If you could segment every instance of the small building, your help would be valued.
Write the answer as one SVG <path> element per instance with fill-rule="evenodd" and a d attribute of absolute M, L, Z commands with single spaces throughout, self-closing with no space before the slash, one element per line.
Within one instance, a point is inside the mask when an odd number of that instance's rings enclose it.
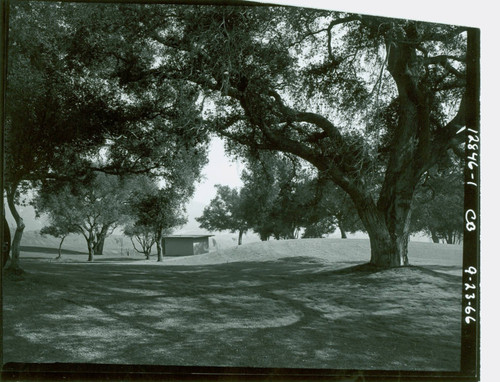
<path fill-rule="evenodd" d="M 164 256 L 187 256 L 207 253 L 209 249 L 209 238 L 215 235 L 170 235 L 162 238 L 162 249 Z"/>

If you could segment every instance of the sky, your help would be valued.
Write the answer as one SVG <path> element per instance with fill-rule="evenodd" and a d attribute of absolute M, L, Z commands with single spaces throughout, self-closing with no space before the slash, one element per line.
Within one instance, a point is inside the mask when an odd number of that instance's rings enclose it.
<path fill-rule="evenodd" d="M 192 199 L 192 202 L 204 204 L 208 204 L 213 197 L 215 197 L 216 191 L 214 186 L 217 184 L 227 185 L 231 187 L 241 187 L 242 183 L 240 179 L 241 172 L 244 168 L 243 164 L 225 154 L 223 140 L 217 137 L 213 137 L 210 144 L 209 161 L 202 173 L 203 177 L 202 181 L 197 185 L 196 191 Z"/>
<path fill-rule="evenodd" d="M 196 186 L 196 190 L 193 196 L 187 204 L 186 209 L 188 217 L 188 223 L 174 232 L 178 234 L 187 233 L 205 233 L 205 230 L 200 229 L 198 223 L 195 218 L 201 216 L 204 209 L 216 195 L 216 190 L 215 185 L 219 184 L 228 186 L 232 188 L 238 188 L 242 186 L 240 178 L 241 172 L 244 168 L 243 164 L 225 154 L 223 140 L 217 137 L 212 137 L 209 150 L 208 158 L 208 162 L 202 172 L 202 179 Z"/>

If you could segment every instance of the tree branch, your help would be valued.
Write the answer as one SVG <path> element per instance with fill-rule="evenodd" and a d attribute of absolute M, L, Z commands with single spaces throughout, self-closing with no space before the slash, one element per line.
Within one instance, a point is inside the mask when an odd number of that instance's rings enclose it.
<path fill-rule="evenodd" d="M 274 90 L 270 90 L 269 93 L 276 101 L 280 110 L 290 120 L 286 122 L 305 122 L 310 123 L 320 128 L 330 137 L 336 141 L 342 141 L 342 136 L 339 131 L 337 127 L 326 118 L 318 114 L 310 112 L 300 112 L 296 111 L 285 105 L 279 93 Z"/>
<path fill-rule="evenodd" d="M 315 38 L 314 36 L 317 34 L 324 32 L 328 30 L 328 28 L 324 28 L 316 31 L 312 31 L 308 28 L 309 33 L 307 33 L 301 37 L 298 41 L 292 43 L 291 46 L 298 45 L 302 43 L 303 41 L 309 37 L 311 37 Z"/>
<path fill-rule="evenodd" d="M 331 32 L 334 26 L 353 21 L 357 21 L 361 19 L 360 18 L 359 16 L 352 15 L 352 16 L 347 17 L 339 19 L 333 20 L 326 29 L 328 38 L 327 44 L 328 54 L 331 59 L 334 58 L 331 45 L 332 37 Z"/>
<path fill-rule="evenodd" d="M 441 55 L 440 56 L 436 56 L 432 57 L 424 58 L 424 64 L 427 65 L 435 65 L 439 64 L 440 65 L 451 73 L 460 78 L 465 78 L 465 73 L 461 73 L 450 64 L 448 60 L 452 59 L 463 62 L 464 58 L 463 61 L 460 57 Z"/>
<path fill-rule="evenodd" d="M 432 153 L 432 159 L 429 163 L 429 165 L 424 168 L 424 171 L 431 167 L 440 156 L 442 156 L 447 149 L 452 148 L 458 156 L 462 155 L 458 147 L 464 140 L 465 136 L 465 129 L 461 130 L 461 128 L 465 126 L 465 117 L 467 105 L 466 104 L 466 95 L 464 94 L 457 112 L 453 119 L 449 121 L 446 125 L 439 129 L 432 145 L 433 148 Z"/>

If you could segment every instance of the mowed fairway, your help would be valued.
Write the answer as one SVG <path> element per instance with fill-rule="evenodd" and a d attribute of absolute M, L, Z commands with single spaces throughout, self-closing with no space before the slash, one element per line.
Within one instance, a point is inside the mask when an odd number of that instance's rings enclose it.
<path fill-rule="evenodd" d="M 458 370 L 460 365 L 461 247 L 441 244 L 410 243 L 410 262 L 417 266 L 379 271 L 357 266 L 369 260 L 369 244 L 367 240 L 311 239 L 303 240 L 255 243 L 204 255 L 167 260 L 159 266 L 153 261 L 120 261 L 109 257 L 92 264 L 85 263 L 85 255 L 63 255 L 68 262 L 48 261 L 55 255 L 36 256 L 26 253 L 22 265 L 28 273 L 20 279 L 4 279 L 4 362 L 59 362 L 303 368 L 428 370 Z"/>

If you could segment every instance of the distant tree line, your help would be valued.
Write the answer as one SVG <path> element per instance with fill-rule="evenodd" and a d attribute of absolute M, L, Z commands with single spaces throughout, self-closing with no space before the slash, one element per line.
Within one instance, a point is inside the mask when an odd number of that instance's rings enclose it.
<path fill-rule="evenodd" d="M 320 237 L 333 232 L 338 228 L 345 239 L 347 232 L 353 232 L 362 228 L 361 223 L 350 200 L 341 189 L 324 187 L 328 180 L 319 179 L 313 168 L 291 156 L 274 153 L 260 153 L 259 155 L 245 158 L 246 168 L 242 174 L 243 186 L 240 190 L 217 184 L 217 193 L 215 197 L 196 220 L 200 223 L 200 227 L 208 230 L 238 232 L 238 244 L 242 243 L 242 235 L 250 230 L 258 234 L 261 240 L 276 239 L 291 239 L 298 238 L 302 230 L 302 237 Z"/>
<path fill-rule="evenodd" d="M 89 255 L 88 260 L 93 261 L 95 255 L 102 255 L 105 239 L 119 227 L 123 227 L 125 236 L 129 236 L 136 251 L 145 255 L 149 259 L 152 247 L 155 243 L 159 262 L 163 260 L 161 237 L 173 229 L 185 223 L 184 206 L 187 200 L 186 196 L 190 191 L 179 186 L 175 188 L 161 187 L 150 177 L 142 175 L 131 175 L 123 176 L 101 173 L 90 173 L 88 177 L 71 182 L 63 181 L 47 181 L 42 184 L 32 202 L 38 216 L 44 214 L 48 216 L 50 224 L 42 228 L 41 233 L 60 238 L 59 257 L 61 256 L 61 246 L 66 236 L 71 233 L 82 234 L 85 238 Z"/>
<path fill-rule="evenodd" d="M 243 186 L 239 189 L 216 184 L 217 194 L 204 209 L 202 216 L 196 218 L 202 228 L 214 231 L 238 232 L 238 245 L 242 244 L 242 235 L 251 230 L 258 234 L 261 240 L 276 239 L 297 239 L 301 231 L 301 238 L 320 238 L 339 230 L 342 238 L 347 238 L 347 233 L 366 232 L 359 218 L 352 201 L 345 192 L 331 184 L 305 163 L 291 156 L 267 153 L 245 158 L 246 168 L 242 174 Z M 463 227 L 462 211 L 463 205 L 463 184 L 462 163 L 445 162 L 429 171 L 417 188 L 412 207 L 411 222 L 411 233 L 423 233 L 437 243 L 442 241 L 450 244 L 457 244 L 461 242 Z"/>
<path fill-rule="evenodd" d="M 448 162 L 434 168 L 428 172 L 417 189 L 413 204 L 412 211 L 411 228 L 413 232 L 422 232 L 431 238 L 434 243 L 444 242 L 450 244 L 458 244 L 462 241 L 464 226 L 463 214 L 464 194 L 464 190 L 463 163 L 458 162 L 456 163 Z"/>

